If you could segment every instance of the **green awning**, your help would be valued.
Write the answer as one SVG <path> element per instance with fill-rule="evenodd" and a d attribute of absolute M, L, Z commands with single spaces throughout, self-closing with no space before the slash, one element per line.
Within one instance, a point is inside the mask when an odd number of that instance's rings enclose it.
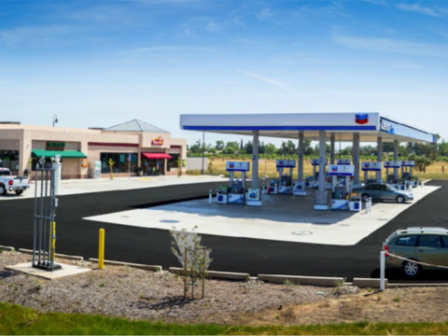
<path fill-rule="evenodd" d="M 87 158 L 87 156 L 81 152 L 79 151 L 73 150 L 57 151 L 37 150 L 33 150 L 32 153 L 32 157 L 35 158 L 42 158 L 40 157 L 51 158 L 57 156 L 55 155 L 60 155 L 61 159 L 68 158 Z"/>

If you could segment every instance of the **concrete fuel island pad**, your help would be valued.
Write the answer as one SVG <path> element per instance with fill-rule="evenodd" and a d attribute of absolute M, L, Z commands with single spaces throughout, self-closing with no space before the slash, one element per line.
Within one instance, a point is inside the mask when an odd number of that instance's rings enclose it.
<path fill-rule="evenodd" d="M 63 267 L 58 270 L 51 272 L 36 268 L 32 267 L 32 262 L 26 262 L 10 266 L 6 266 L 6 269 L 21 272 L 26 274 L 35 276 L 49 280 L 54 280 L 60 278 L 79 274 L 91 271 L 91 269 L 77 266 L 60 263 L 56 263 Z"/>
<path fill-rule="evenodd" d="M 349 246 L 354 245 L 388 223 L 391 220 L 420 201 L 425 197 L 439 188 L 434 186 L 413 189 L 413 193 L 415 198 L 413 203 L 398 204 L 394 202 L 383 202 L 373 203 L 372 212 L 367 214 L 363 211 L 358 213 L 343 211 L 314 211 L 314 194 L 296 197 L 289 195 L 263 195 L 263 205 L 259 207 L 250 207 L 242 205 L 209 204 L 208 199 L 203 199 L 181 202 L 144 209 L 137 209 L 85 218 L 83 219 L 99 222 L 151 229 L 171 230 L 171 228 L 192 230 L 195 226 L 200 234 L 231 237 L 272 240 L 290 242 L 329 245 Z"/>

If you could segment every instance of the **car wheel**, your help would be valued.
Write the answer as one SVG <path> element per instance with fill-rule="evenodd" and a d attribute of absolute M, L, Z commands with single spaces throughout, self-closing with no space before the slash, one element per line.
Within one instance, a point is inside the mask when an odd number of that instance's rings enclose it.
<path fill-rule="evenodd" d="M 7 194 L 7 192 L 6 188 L 2 185 L 0 185 L 0 195 L 4 195 L 3 196 Z"/>
<path fill-rule="evenodd" d="M 403 272 L 406 276 L 414 278 L 418 276 L 420 274 L 421 270 L 421 266 L 418 264 L 414 262 L 410 261 L 405 261 L 402 268 Z"/>
<path fill-rule="evenodd" d="M 370 197 L 368 194 L 363 194 L 362 197 L 362 201 L 364 202 L 368 202 L 368 201 Z"/>
<path fill-rule="evenodd" d="M 14 192 L 18 195 L 19 195 L 23 194 L 23 190 L 17 190 Z"/>
<path fill-rule="evenodd" d="M 400 203 L 404 203 L 405 202 L 405 198 L 402 196 L 398 196 L 396 199 L 397 202 Z"/>

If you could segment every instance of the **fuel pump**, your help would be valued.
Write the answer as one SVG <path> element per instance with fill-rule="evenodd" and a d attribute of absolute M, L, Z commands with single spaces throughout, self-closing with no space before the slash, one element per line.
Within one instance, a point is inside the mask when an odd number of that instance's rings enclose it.
<path fill-rule="evenodd" d="M 294 160 L 277 160 L 276 163 L 277 171 L 279 174 L 278 193 L 281 194 L 292 194 L 292 181 L 293 169 L 294 169 L 296 165 L 296 161 Z M 284 172 L 285 168 L 288 171 Z"/>
<path fill-rule="evenodd" d="M 320 164 L 320 160 L 318 159 L 313 159 L 311 160 L 311 164 L 313 167 L 313 175 L 310 177 L 309 175 L 306 179 L 306 188 L 318 188 L 319 182 L 319 174 L 322 172 L 318 171 L 318 169 Z M 325 171 L 321 173 L 325 174 Z M 326 167 L 326 163 L 325 161 L 325 165 Z"/>
<path fill-rule="evenodd" d="M 364 171 L 365 175 L 365 180 L 364 178 L 365 185 L 376 183 L 376 172 L 380 172 L 381 174 L 382 169 L 381 162 L 363 162 L 362 165 L 362 171 Z M 369 173 L 371 172 L 375 172 L 375 178 L 371 179 L 370 177 L 369 179 Z"/>
<path fill-rule="evenodd" d="M 354 165 L 348 165 L 344 164 L 342 165 L 331 165 L 329 171 L 329 175 L 332 179 L 332 210 L 343 210 L 359 212 L 361 209 L 361 203 L 360 194 L 352 194 L 352 184 L 351 179 L 354 175 Z"/>
<path fill-rule="evenodd" d="M 412 187 L 417 187 L 418 185 L 418 178 L 414 178 L 413 175 L 413 169 L 415 166 L 415 161 L 401 161 L 401 179 L 405 182 L 401 184 L 406 187 L 410 185 L 414 186 Z M 406 188 L 405 188 L 401 190 L 406 190 Z"/>
<path fill-rule="evenodd" d="M 401 168 L 401 162 L 399 161 L 385 161 L 384 163 L 384 167 L 386 170 L 386 183 L 390 186 L 394 188 L 399 189 L 399 182 L 394 173 L 395 168 L 396 169 Z M 390 175 L 389 170 L 392 169 L 392 173 Z"/>
<path fill-rule="evenodd" d="M 229 183 L 229 187 L 222 186 L 218 188 L 217 193 L 217 203 L 226 204 L 245 204 L 246 186 L 246 174 L 250 169 L 250 162 L 226 162 L 226 169 L 230 174 Z M 241 172 L 242 176 L 241 179 L 235 179 L 234 174 L 236 172 Z"/>

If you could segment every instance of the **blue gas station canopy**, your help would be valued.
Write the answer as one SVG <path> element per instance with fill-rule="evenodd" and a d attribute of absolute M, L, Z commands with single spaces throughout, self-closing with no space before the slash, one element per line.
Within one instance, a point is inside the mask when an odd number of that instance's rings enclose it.
<path fill-rule="evenodd" d="M 334 135 L 336 141 L 352 141 L 355 133 L 359 133 L 361 142 L 376 142 L 379 136 L 383 142 L 390 142 L 396 140 L 403 142 L 417 142 L 434 143 L 436 139 L 435 135 L 408 124 L 391 119 L 376 112 L 364 112 L 360 113 L 322 113 L 260 114 L 185 114 L 180 116 L 180 126 L 182 130 L 245 135 L 251 136 L 254 131 L 259 131 L 259 136 L 292 139 L 298 138 L 299 131 L 303 132 L 305 140 L 319 140 L 319 131 L 325 131 L 328 138 Z"/>

